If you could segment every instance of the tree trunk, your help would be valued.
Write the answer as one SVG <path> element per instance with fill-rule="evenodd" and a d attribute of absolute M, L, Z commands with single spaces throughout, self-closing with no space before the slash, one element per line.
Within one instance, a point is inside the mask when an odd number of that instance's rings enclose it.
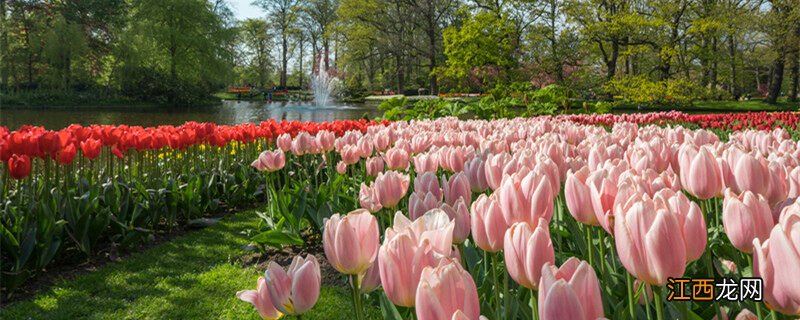
<path fill-rule="evenodd" d="M 800 79 L 800 63 L 798 49 L 795 49 L 790 56 L 790 80 L 789 97 L 789 101 L 793 102 L 797 101 L 798 89 L 798 83 Z"/>
<path fill-rule="evenodd" d="M 400 54 L 396 54 L 398 55 L 395 55 L 396 65 L 397 88 L 397 90 L 396 94 L 402 94 L 404 90 L 405 80 L 404 67 L 402 62 L 402 58 Z"/>
<path fill-rule="evenodd" d="M 735 40 L 732 35 L 728 37 L 728 41 L 730 60 L 731 77 L 730 78 L 730 91 L 734 99 L 738 99 L 740 94 L 738 89 L 737 82 L 737 77 L 736 54 L 736 49 Z M 760 81 L 758 78 L 758 70 L 756 70 L 756 81 L 760 86 Z"/>
<path fill-rule="evenodd" d="M 303 78 L 304 72 L 303 68 L 304 48 L 305 41 L 304 40 L 300 40 L 299 47 L 300 51 L 299 54 L 299 86 L 302 91 L 303 88 Z"/>
<path fill-rule="evenodd" d="M 612 44 L 611 54 L 609 58 L 606 62 L 608 71 L 607 72 L 607 80 L 612 80 L 616 74 L 617 62 L 619 54 L 619 42 L 615 40 L 611 42 Z"/>
<path fill-rule="evenodd" d="M 430 49 L 429 55 L 430 83 L 430 95 L 438 95 L 438 81 L 436 74 L 434 73 L 437 65 L 436 56 L 436 36 L 435 23 L 432 15 L 430 15 L 429 20 L 429 28 L 428 33 Z"/>
<path fill-rule="evenodd" d="M 715 54 L 711 62 L 711 67 L 709 76 L 710 86 L 713 90 L 717 87 L 718 81 L 718 60 Z M 712 52 L 717 52 L 718 46 L 718 41 L 715 36 L 711 43 L 712 48 Z"/>
<path fill-rule="evenodd" d="M 8 83 L 8 74 L 9 64 L 7 56 L 8 48 L 8 39 L 6 27 L 6 0 L 0 0 L 0 31 L 3 35 L 0 35 L 0 90 L 5 90 Z"/>
<path fill-rule="evenodd" d="M 769 89 L 769 94 L 765 102 L 772 104 L 776 103 L 781 91 L 781 86 L 782 88 L 784 74 L 785 56 L 786 55 L 784 49 L 780 49 L 778 56 L 775 60 Z"/>
<path fill-rule="evenodd" d="M 288 57 L 288 37 L 287 30 L 284 28 L 282 31 L 282 53 L 281 68 L 280 83 L 280 87 L 284 90 L 282 91 L 287 91 L 287 79 Z"/>

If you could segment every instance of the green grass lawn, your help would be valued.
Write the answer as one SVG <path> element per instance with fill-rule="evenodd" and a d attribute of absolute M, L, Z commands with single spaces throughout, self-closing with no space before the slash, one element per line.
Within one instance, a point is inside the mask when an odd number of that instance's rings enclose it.
<path fill-rule="evenodd" d="M 28 300 L 15 303 L 0 309 L 0 319 L 260 319 L 254 308 L 249 304 L 235 298 L 235 291 L 255 288 L 257 278 L 265 271 L 250 267 L 244 267 L 236 261 L 246 252 L 240 248 L 249 242 L 242 230 L 257 227 L 258 221 L 253 211 L 246 211 L 235 215 L 227 217 L 211 227 L 182 236 L 126 258 L 121 262 L 110 264 L 95 272 L 82 275 L 71 281 L 61 281 L 48 290 Z M 323 287 L 318 304 L 302 319 L 343 319 L 351 317 L 352 309 L 349 290 L 344 287 Z M 380 318 L 380 311 L 375 306 L 369 310 L 371 318 Z"/>
<path fill-rule="evenodd" d="M 797 111 L 800 106 L 800 103 L 791 103 L 784 100 L 773 105 L 765 103 L 760 100 L 751 100 L 747 101 L 704 101 L 694 102 L 693 109 L 716 111 L 787 111 L 785 110 Z"/>

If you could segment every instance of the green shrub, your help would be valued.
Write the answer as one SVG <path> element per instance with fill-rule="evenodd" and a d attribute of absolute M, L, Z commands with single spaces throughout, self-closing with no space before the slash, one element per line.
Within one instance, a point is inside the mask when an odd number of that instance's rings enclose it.
<path fill-rule="evenodd" d="M 652 81 L 644 76 L 628 76 L 610 81 L 604 87 L 605 91 L 634 104 L 638 107 L 644 107 L 660 105 L 690 105 L 692 102 L 701 98 L 703 90 L 693 82 L 688 80 L 676 80 L 672 79 L 663 81 Z"/>

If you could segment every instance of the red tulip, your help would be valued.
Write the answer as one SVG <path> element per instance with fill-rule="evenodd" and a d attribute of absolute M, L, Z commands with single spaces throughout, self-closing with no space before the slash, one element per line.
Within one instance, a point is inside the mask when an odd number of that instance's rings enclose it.
<path fill-rule="evenodd" d="M 76 156 L 77 149 L 74 144 L 69 144 L 59 151 L 58 151 L 56 159 L 59 164 L 64 165 L 71 164 Z"/>
<path fill-rule="evenodd" d="M 100 141 L 95 139 L 90 138 L 80 143 L 81 150 L 83 154 L 88 160 L 92 160 L 96 158 L 100 155 L 102 149 L 102 145 Z"/>
<path fill-rule="evenodd" d="M 28 176 L 31 172 L 31 158 L 27 155 L 18 155 L 14 154 L 16 155 L 12 155 L 8 161 L 8 168 L 10 176 L 15 179 L 19 180 L 23 179 Z"/>

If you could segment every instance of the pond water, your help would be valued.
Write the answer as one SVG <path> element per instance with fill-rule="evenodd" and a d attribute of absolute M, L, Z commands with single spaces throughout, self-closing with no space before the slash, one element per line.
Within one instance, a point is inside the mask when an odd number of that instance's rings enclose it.
<path fill-rule="evenodd" d="M 190 108 L 177 110 L 164 108 L 139 107 L 87 108 L 44 108 L 16 109 L 0 108 L 0 126 L 5 126 L 13 130 L 24 124 L 43 126 L 52 130 L 57 130 L 74 123 L 83 125 L 98 124 L 122 124 L 146 126 L 171 125 L 180 125 L 187 121 L 208 122 L 230 125 L 244 123 L 257 123 L 268 119 L 310 121 L 319 122 L 346 119 L 358 119 L 365 116 L 373 118 L 382 114 L 374 104 L 345 104 L 337 103 L 331 106 L 317 106 L 312 103 L 278 102 L 224 101 L 221 105 L 208 107 Z"/>

